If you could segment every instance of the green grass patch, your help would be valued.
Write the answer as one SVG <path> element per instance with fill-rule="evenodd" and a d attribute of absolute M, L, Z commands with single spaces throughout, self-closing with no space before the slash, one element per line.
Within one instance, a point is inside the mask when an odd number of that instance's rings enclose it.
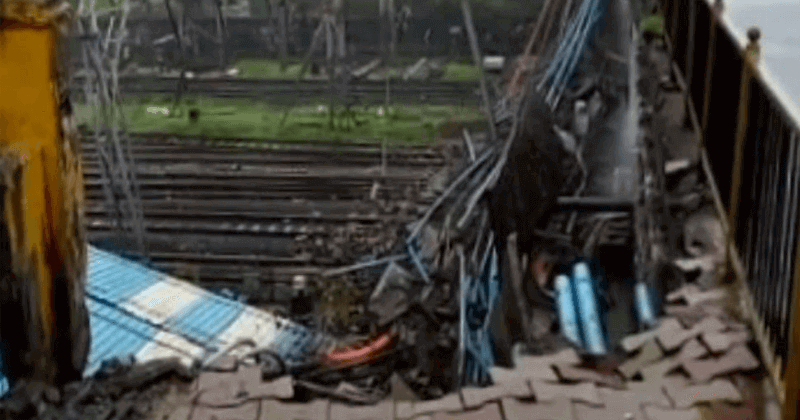
<path fill-rule="evenodd" d="M 478 81 L 480 77 L 480 72 L 478 68 L 471 64 L 466 64 L 454 62 L 449 62 L 444 67 L 444 75 L 442 76 L 442 80 L 456 82 L 471 82 Z"/>
<path fill-rule="evenodd" d="M 296 80 L 300 72 L 302 65 L 296 62 L 290 61 L 285 69 L 281 70 L 280 60 L 262 59 L 244 59 L 239 61 L 233 66 L 240 71 L 239 78 L 250 79 L 273 80 Z"/>
<path fill-rule="evenodd" d="M 396 105 L 388 112 L 381 112 L 379 107 L 360 107 L 355 110 L 360 126 L 345 126 L 344 119 L 338 116 L 334 118 L 335 128 L 330 128 L 327 104 L 298 106 L 290 109 L 287 115 L 287 109 L 263 103 L 255 103 L 246 101 L 202 98 L 185 101 L 179 112 L 171 115 L 164 115 L 157 110 L 171 108 L 169 101 L 131 102 L 123 106 L 130 133 L 159 133 L 216 138 L 242 138 L 258 140 L 288 141 L 327 140 L 347 141 L 351 140 L 380 142 L 385 137 L 389 143 L 411 145 L 429 143 L 438 137 L 441 129 L 456 124 L 467 124 L 483 121 L 484 117 L 478 108 L 470 107 L 425 105 Z M 78 104 L 75 111 L 77 123 L 93 126 L 95 116 L 87 105 Z M 199 119 L 192 123 L 187 116 L 189 109 L 198 109 Z M 335 107 L 338 114 L 344 107 Z"/>
<path fill-rule="evenodd" d="M 642 19 L 640 23 L 640 29 L 641 33 L 646 34 L 650 34 L 656 36 L 662 36 L 664 32 L 664 26 L 663 17 L 658 15 L 651 15 Z"/>

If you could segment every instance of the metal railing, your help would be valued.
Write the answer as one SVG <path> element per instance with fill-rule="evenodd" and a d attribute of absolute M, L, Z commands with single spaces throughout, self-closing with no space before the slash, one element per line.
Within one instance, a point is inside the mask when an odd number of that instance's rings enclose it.
<path fill-rule="evenodd" d="M 727 220 L 726 229 L 729 235 L 729 256 L 743 293 L 745 309 L 752 321 L 764 362 L 772 378 L 784 410 L 784 419 L 794 419 L 798 414 L 796 406 L 800 391 L 800 245 L 800 120 L 791 104 L 781 98 L 780 92 L 759 62 L 759 31 L 753 27 L 748 32 L 749 44 L 736 37 L 725 14 L 722 2 L 711 3 L 699 0 L 661 0 L 665 26 L 665 37 L 673 59 L 673 69 L 685 88 L 687 114 L 702 138 L 706 168 L 713 181 L 718 209 Z"/>

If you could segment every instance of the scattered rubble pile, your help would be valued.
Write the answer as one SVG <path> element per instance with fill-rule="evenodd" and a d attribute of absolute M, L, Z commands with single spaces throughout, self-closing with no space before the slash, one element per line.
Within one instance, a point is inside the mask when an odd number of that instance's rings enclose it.
<path fill-rule="evenodd" d="M 163 359 L 136 365 L 128 361 L 113 360 L 104 364 L 93 377 L 70 383 L 60 389 L 34 381 L 19 381 L 5 398 L 0 403 L 0 418 L 11 420 L 39 419 L 44 420 L 115 419 L 149 419 L 154 403 L 174 385 L 188 385 L 196 376 L 195 370 L 186 368 L 178 359 Z"/>
<path fill-rule="evenodd" d="M 725 314 L 722 302 L 728 293 L 720 288 L 701 293 L 696 287 L 687 286 L 667 296 L 666 317 L 656 329 L 626 337 L 621 345 L 630 356 L 627 360 L 598 364 L 584 361 L 573 348 L 541 356 L 515 355 L 515 369 L 491 368 L 494 385 L 483 388 L 462 388 L 429 401 L 419 400 L 394 371 L 403 369 L 398 351 L 387 351 L 393 342 L 388 337 L 376 340 L 372 357 L 365 357 L 356 365 L 351 357 L 336 358 L 344 353 L 333 353 L 320 364 L 295 368 L 288 373 L 268 355 L 222 355 L 202 369 L 187 369 L 175 360 L 161 360 L 139 365 L 108 363 L 95 378 L 59 390 L 21 382 L 0 407 L 6 419 L 137 419 L 154 418 L 176 420 L 224 419 L 253 420 L 284 418 L 299 420 L 338 419 L 411 419 L 424 414 L 437 419 L 461 418 L 500 419 L 561 419 L 618 418 L 647 420 L 670 419 L 700 419 L 703 410 L 710 410 L 715 418 L 755 418 L 757 408 L 753 385 L 763 376 L 746 327 Z M 174 383 L 180 383 L 185 395 L 168 409 L 154 404 Z"/>

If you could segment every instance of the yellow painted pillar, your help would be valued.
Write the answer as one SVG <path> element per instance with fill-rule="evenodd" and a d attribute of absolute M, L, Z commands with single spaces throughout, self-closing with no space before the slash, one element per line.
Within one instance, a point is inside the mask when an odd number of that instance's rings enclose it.
<path fill-rule="evenodd" d="M 61 104 L 66 103 L 61 89 L 65 81 L 58 55 L 64 26 L 69 20 L 69 7 L 62 3 L 47 7 L 31 1 L 3 0 L 0 4 L 0 155 L 2 159 L 2 236 L 0 240 L 4 276 L 0 281 L 0 338 L 3 342 L 6 373 L 11 379 L 32 378 L 49 382 L 74 379 L 83 368 L 88 342 L 83 285 L 86 268 L 86 251 L 82 220 L 83 184 L 76 133 Z"/>

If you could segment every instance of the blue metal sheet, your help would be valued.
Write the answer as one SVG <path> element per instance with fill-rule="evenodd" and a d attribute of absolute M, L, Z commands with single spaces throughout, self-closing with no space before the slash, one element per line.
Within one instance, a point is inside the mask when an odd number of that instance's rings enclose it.
<path fill-rule="evenodd" d="M 87 306 L 90 313 L 91 334 L 92 340 L 88 363 L 84 375 L 92 375 L 103 361 L 115 358 L 123 358 L 134 355 L 153 339 L 157 331 L 154 327 L 142 320 L 128 315 L 110 306 L 91 299 L 87 299 Z"/>
<path fill-rule="evenodd" d="M 139 264 L 134 263 L 113 254 L 89 246 L 87 289 L 89 293 L 108 301 L 118 303 L 125 300 L 155 284 L 164 277 L 164 275 Z"/>
<path fill-rule="evenodd" d="M 208 347 L 216 347 L 216 340 L 223 331 L 232 324 L 245 309 L 244 304 L 208 293 L 195 301 L 189 306 L 167 321 L 166 325 L 172 330 L 191 337 L 200 342 L 206 343 Z"/>

